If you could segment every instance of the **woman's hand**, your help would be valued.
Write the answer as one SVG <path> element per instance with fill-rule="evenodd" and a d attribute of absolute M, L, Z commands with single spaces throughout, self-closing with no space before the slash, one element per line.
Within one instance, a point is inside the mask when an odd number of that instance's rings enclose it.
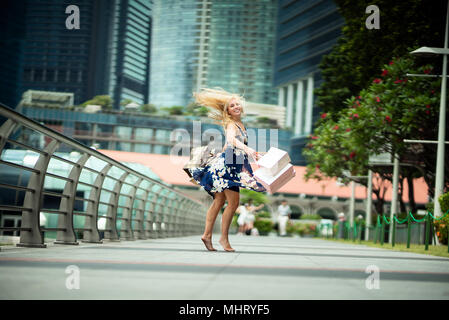
<path fill-rule="evenodd" d="M 252 157 L 253 159 L 257 161 L 259 158 L 259 154 L 254 149 L 247 147 L 245 151 L 246 152 L 248 156 Z"/>

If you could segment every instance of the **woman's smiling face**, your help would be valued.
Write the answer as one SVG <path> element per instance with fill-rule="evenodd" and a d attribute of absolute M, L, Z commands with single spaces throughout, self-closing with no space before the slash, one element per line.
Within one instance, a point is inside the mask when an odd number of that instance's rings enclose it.
<path fill-rule="evenodd" d="M 228 112 L 231 117 L 240 117 L 242 110 L 241 102 L 237 99 L 236 98 L 232 98 L 229 103 L 227 108 Z"/>

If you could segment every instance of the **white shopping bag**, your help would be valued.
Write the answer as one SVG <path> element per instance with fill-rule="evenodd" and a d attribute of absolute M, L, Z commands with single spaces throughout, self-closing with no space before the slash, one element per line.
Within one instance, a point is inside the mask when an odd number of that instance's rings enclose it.
<path fill-rule="evenodd" d="M 271 147 L 266 154 L 261 157 L 256 163 L 262 168 L 259 169 L 261 174 L 275 176 L 283 169 L 288 165 L 291 160 L 287 152 L 277 148 Z"/>

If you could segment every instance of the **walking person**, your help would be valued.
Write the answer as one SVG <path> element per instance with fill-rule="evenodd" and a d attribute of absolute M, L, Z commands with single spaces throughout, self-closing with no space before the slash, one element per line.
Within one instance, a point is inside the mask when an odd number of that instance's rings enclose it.
<path fill-rule="evenodd" d="M 253 205 L 253 201 L 254 200 L 250 199 L 248 201 L 248 212 L 246 215 L 246 223 L 245 232 L 247 235 L 251 235 L 254 227 L 255 217 L 256 217 L 255 214 L 257 210 L 259 210 L 264 207 L 264 204 L 263 203 L 258 206 Z"/>
<path fill-rule="evenodd" d="M 280 203 L 282 204 L 278 206 L 278 219 L 280 236 L 286 236 L 287 234 L 286 230 L 287 224 L 291 216 L 291 209 L 286 200 L 284 200 Z"/>
<path fill-rule="evenodd" d="M 255 179 L 248 159 L 258 160 L 259 156 L 257 152 L 248 146 L 248 137 L 245 127 L 242 122 L 243 107 L 244 101 L 241 96 L 218 89 L 211 89 L 205 88 L 198 93 L 194 93 L 195 100 L 198 105 L 208 107 L 210 111 L 209 116 L 223 126 L 225 132 L 226 140 L 223 151 L 213 158 L 206 166 L 189 169 L 193 179 L 207 192 L 213 197 L 213 202 L 207 212 L 204 232 L 201 238 L 208 251 L 216 251 L 212 244 L 212 231 L 218 213 L 227 201 L 227 205 L 222 215 L 221 236 L 219 242 L 225 251 L 231 252 L 236 251 L 230 246 L 228 235 L 231 222 L 240 201 L 239 192 L 241 188 L 262 192 L 267 190 Z"/>
<path fill-rule="evenodd" d="M 237 221 L 239 227 L 238 228 L 238 235 L 243 235 L 246 229 L 246 219 L 247 215 L 249 212 L 248 207 L 249 209 L 249 205 L 248 203 L 244 203 L 246 204 L 240 206 L 236 212 L 240 213 L 239 214 Z"/>

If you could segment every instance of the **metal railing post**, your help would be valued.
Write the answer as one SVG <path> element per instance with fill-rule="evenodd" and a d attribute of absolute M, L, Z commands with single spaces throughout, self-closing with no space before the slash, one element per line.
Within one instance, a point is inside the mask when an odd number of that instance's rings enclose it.
<path fill-rule="evenodd" d="M 407 248 L 410 248 L 411 236 L 411 215 L 410 217 L 411 212 L 410 211 L 407 217 Z"/>
<path fill-rule="evenodd" d="M 176 198 L 174 198 L 173 201 L 174 201 L 176 205 L 174 208 L 174 218 L 175 232 L 175 236 L 180 237 L 178 236 L 182 236 L 182 227 L 180 222 L 181 218 L 181 211 L 180 211 L 182 203 L 182 199 Z"/>
<path fill-rule="evenodd" d="M 105 239 L 112 241 L 120 241 L 117 229 L 117 218 L 119 201 L 120 193 L 122 186 L 126 178 L 129 174 L 129 172 L 124 172 L 121 176 L 118 181 L 116 181 L 115 185 L 110 198 L 109 201 L 112 205 L 108 208 L 106 225 L 105 234 Z"/>
<path fill-rule="evenodd" d="M 155 193 L 153 199 L 153 206 L 152 211 L 153 217 L 153 232 L 156 238 L 162 238 L 163 236 L 162 223 L 162 214 L 160 211 L 160 204 L 157 200 L 160 195 L 163 191 L 164 189 L 162 188 L 156 192 Z M 154 227 L 155 225 L 156 227 L 155 229 Z"/>
<path fill-rule="evenodd" d="M 63 244 L 78 245 L 74 229 L 73 216 L 74 206 L 76 194 L 77 187 L 80 175 L 83 167 L 91 155 L 83 154 L 73 166 L 68 177 L 71 180 L 66 181 L 63 193 L 66 197 L 62 198 L 60 203 L 59 210 L 62 214 L 58 216 L 58 229 L 55 244 Z"/>
<path fill-rule="evenodd" d="M 186 211 L 187 199 L 184 198 L 179 201 L 178 214 L 179 220 L 180 236 L 184 236 L 187 235 L 186 230 L 185 222 L 186 220 Z"/>
<path fill-rule="evenodd" d="M 85 229 L 83 233 L 83 238 L 82 242 L 93 243 L 102 243 L 99 232 L 98 227 L 98 213 L 100 201 L 101 192 L 104 181 L 108 171 L 109 171 L 112 166 L 111 164 L 106 164 L 105 166 L 97 176 L 95 180 L 94 184 L 97 188 L 92 188 L 89 196 L 90 202 L 89 200 L 88 205 L 86 211 L 88 215 L 85 220 Z"/>
<path fill-rule="evenodd" d="M 131 240 L 135 240 L 133 233 L 132 224 L 132 219 L 134 203 L 136 196 L 137 188 L 143 180 L 142 178 L 138 178 L 137 182 L 132 186 L 130 191 L 128 195 L 126 195 L 127 199 L 126 200 L 125 207 L 122 214 L 122 222 L 120 232 L 120 238 L 130 241 Z"/>
<path fill-rule="evenodd" d="M 154 231 L 153 226 L 153 219 L 152 210 L 154 206 L 152 200 L 153 194 L 152 196 L 152 191 L 151 191 L 154 186 L 154 184 L 150 184 L 144 196 L 145 201 L 143 205 L 144 209 L 144 232 L 145 236 L 147 239 L 155 237 L 153 235 Z M 147 210 L 146 208 L 148 203 L 149 209 Z M 146 217 L 145 216 L 145 212 L 147 212 Z"/>
<path fill-rule="evenodd" d="M 146 190 L 145 192 L 144 190 L 143 198 L 141 199 L 136 198 L 136 201 L 138 201 L 138 208 L 136 208 L 136 212 L 137 211 L 135 220 L 136 224 L 136 228 L 134 228 L 135 239 L 143 240 L 147 238 L 145 234 L 144 221 L 145 223 L 145 211 L 146 199 L 148 195 L 148 190 Z M 140 184 L 137 186 L 140 187 Z"/>
<path fill-rule="evenodd" d="M 37 172 L 32 173 L 28 183 L 28 188 L 33 190 L 33 192 L 27 191 L 25 197 L 23 204 L 24 207 L 30 209 L 22 211 L 22 228 L 27 228 L 31 230 L 22 230 L 20 234 L 20 241 L 16 246 L 23 247 L 46 247 L 41 233 L 40 222 L 40 213 L 43 203 L 43 193 L 45 176 L 51 156 L 58 147 L 60 143 L 56 140 L 52 140 L 44 150 L 46 154 L 40 154 L 34 168 Z"/>

